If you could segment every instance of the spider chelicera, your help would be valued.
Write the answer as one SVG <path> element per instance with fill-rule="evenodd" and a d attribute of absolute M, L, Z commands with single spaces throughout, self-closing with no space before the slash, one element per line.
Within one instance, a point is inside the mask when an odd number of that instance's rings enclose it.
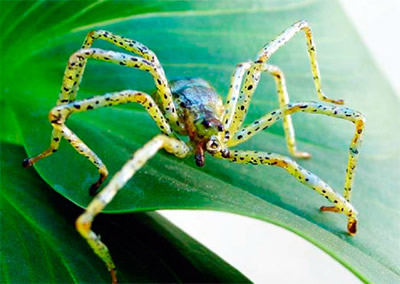
<path fill-rule="evenodd" d="M 100 213 L 132 176 L 153 156 L 162 148 L 180 158 L 194 154 L 196 164 L 203 167 L 205 159 L 205 152 L 216 158 L 242 164 L 267 165 L 281 167 L 305 185 L 327 198 L 334 205 L 330 207 L 323 206 L 320 210 L 343 213 L 348 217 L 348 233 L 353 236 L 356 232 L 357 213 L 350 201 L 356 165 L 362 140 L 365 119 L 362 114 L 349 108 L 314 102 L 289 103 L 284 76 L 279 68 L 266 63 L 271 55 L 293 37 L 298 31 L 304 31 L 306 38 L 314 82 L 318 97 L 321 101 L 342 105 L 344 100 L 334 100 L 325 96 L 321 89 L 320 75 L 316 57 L 316 50 L 309 24 L 305 21 L 298 21 L 261 49 L 255 61 L 249 61 L 238 64 L 231 78 L 231 82 L 225 104 L 210 84 L 200 78 L 184 78 L 168 82 L 163 69 L 154 52 L 139 42 L 102 30 L 93 31 L 88 34 L 81 48 L 70 56 L 65 72 L 61 90 L 57 104 L 48 114 L 53 129 L 50 147 L 39 155 L 24 160 L 23 166 L 27 167 L 57 151 L 62 137 L 66 139 L 80 154 L 85 156 L 99 171 L 100 177 L 96 183 L 91 186 L 89 192 L 94 195 L 108 174 L 107 168 L 97 155 L 66 126 L 66 121 L 70 114 L 104 107 L 133 102 L 141 104 L 153 119 L 163 134 L 156 136 L 134 153 L 132 157 L 99 193 L 94 198 L 76 222 L 77 230 L 87 241 L 94 251 L 106 264 L 111 273 L 113 282 L 117 281 L 115 267 L 107 248 L 90 228 L 96 215 Z M 282 118 L 288 150 L 292 156 L 299 158 L 309 158 L 310 154 L 297 151 L 294 132 L 290 115 L 297 112 L 303 112 L 321 114 L 354 122 L 356 130 L 350 144 L 343 196 L 334 191 L 331 187 L 314 174 L 301 167 L 293 159 L 274 153 L 255 151 L 232 150 L 231 147 L 244 142 Z M 126 90 L 82 100 L 75 100 L 88 57 L 150 72 L 153 77 L 157 90 L 154 96 L 136 90 Z M 263 116 L 246 126 L 242 126 L 253 94 L 259 82 L 261 71 L 271 74 L 275 79 L 279 101 L 279 108 Z M 141 57 L 91 47 L 95 39 L 106 40 L 126 50 L 140 55 Z M 179 139 L 179 135 L 189 135 L 189 143 Z"/>

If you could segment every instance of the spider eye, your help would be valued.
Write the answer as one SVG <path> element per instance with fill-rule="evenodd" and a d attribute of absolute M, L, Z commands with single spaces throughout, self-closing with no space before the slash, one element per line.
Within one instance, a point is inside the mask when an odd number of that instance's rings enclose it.
<path fill-rule="evenodd" d="M 219 132 L 221 132 L 225 129 L 224 128 L 222 124 L 218 124 L 218 126 L 217 127 Z"/>
<path fill-rule="evenodd" d="M 211 123 L 207 120 L 204 119 L 202 122 L 202 125 L 206 128 L 210 128 L 211 127 Z"/>

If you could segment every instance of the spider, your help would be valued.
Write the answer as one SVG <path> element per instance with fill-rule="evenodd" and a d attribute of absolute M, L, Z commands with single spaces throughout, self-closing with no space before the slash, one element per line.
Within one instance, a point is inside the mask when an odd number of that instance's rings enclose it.
<path fill-rule="evenodd" d="M 141 43 L 103 30 L 98 30 L 88 33 L 82 47 L 70 56 L 65 72 L 57 105 L 49 112 L 49 120 L 53 128 L 51 143 L 48 149 L 37 156 L 23 160 L 23 166 L 27 167 L 57 151 L 61 138 L 65 138 L 80 154 L 85 156 L 98 170 L 100 177 L 89 189 L 89 193 L 95 197 L 76 221 L 76 229 L 87 241 L 94 251 L 105 263 L 111 274 L 113 284 L 117 282 L 115 266 L 106 246 L 91 229 L 92 221 L 105 207 L 136 172 L 162 148 L 181 159 L 194 154 L 195 162 L 200 167 L 204 165 L 206 151 L 215 158 L 243 164 L 268 165 L 280 167 L 296 178 L 300 182 L 322 195 L 331 202 L 333 206 L 322 206 L 321 211 L 344 213 L 348 219 L 347 228 L 350 235 L 356 234 L 357 212 L 350 202 L 353 182 L 366 119 L 361 113 L 342 106 L 345 101 L 331 99 L 325 96 L 321 89 L 320 74 L 316 57 L 316 50 L 310 26 L 306 21 L 302 20 L 295 23 L 262 48 L 255 61 L 249 61 L 238 64 L 231 77 L 230 85 L 225 104 L 210 84 L 201 78 L 182 78 L 169 82 L 155 53 Z M 303 112 L 321 114 L 350 121 L 355 124 L 355 132 L 350 144 L 343 196 L 334 191 L 330 186 L 314 174 L 300 166 L 291 158 L 274 153 L 254 151 L 233 150 L 230 148 L 248 140 L 259 132 L 268 128 L 279 120 L 283 120 L 286 141 L 289 153 L 296 158 L 311 158 L 309 153 L 297 151 L 291 113 Z M 135 101 L 145 108 L 162 133 L 154 137 L 135 153 L 100 192 L 96 195 L 98 189 L 108 175 L 107 167 L 96 154 L 66 126 L 66 120 L 71 114 Z M 127 90 L 81 100 L 75 100 L 86 64 L 88 58 L 109 62 L 142 70 L 152 74 L 157 90 L 152 96 L 141 91 Z M 268 64 L 268 60 L 274 52 L 284 45 L 300 31 L 305 33 L 313 78 L 318 97 L 322 101 L 338 105 L 315 102 L 289 103 L 284 74 L 278 67 Z M 279 108 L 268 113 L 246 126 L 243 125 L 252 96 L 259 82 L 262 71 L 272 75 L 275 80 L 279 102 Z M 96 39 L 105 40 L 142 57 L 90 47 Z M 189 142 L 181 141 L 180 136 L 189 136 Z"/>

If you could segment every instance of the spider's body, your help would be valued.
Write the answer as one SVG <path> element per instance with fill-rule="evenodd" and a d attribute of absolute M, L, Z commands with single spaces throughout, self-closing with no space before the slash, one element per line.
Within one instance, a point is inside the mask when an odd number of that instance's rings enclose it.
<path fill-rule="evenodd" d="M 74 113 L 92 110 L 103 107 L 135 102 L 143 106 L 162 133 L 156 136 L 134 153 L 132 157 L 99 193 L 94 198 L 85 211 L 76 221 L 77 230 L 87 241 L 94 251 L 106 264 L 112 275 L 112 281 L 116 282 L 115 266 L 106 246 L 90 228 L 95 216 L 102 211 L 131 177 L 152 157 L 162 148 L 181 159 L 194 153 L 197 166 L 202 166 L 204 162 L 204 153 L 207 152 L 216 158 L 236 163 L 277 166 L 286 171 L 300 182 L 326 198 L 333 206 L 322 206 L 320 210 L 342 213 L 348 217 L 347 229 L 350 235 L 356 234 L 357 212 L 350 202 L 356 166 L 364 130 L 365 119 L 362 114 L 349 108 L 322 103 L 311 102 L 289 103 L 284 74 L 278 67 L 266 63 L 269 58 L 299 31 L 305 31 L 313 78 L 318 97 L 322 101 L 340 105 L 344 101 L 330 99 L 322 93 L 320 76 L 316 56 L 316 50 L 310 27 L 306 21 L 299 21 L 287 29 L 275 39 L 263 47 L 255 60 L 238 64 L 232 76 L 225 104 L 209 83 L 199 78 L 185 78 L 169 82 L 155 53 L 139 42 L 102 30 L 89 32 L 81 48 L 69 57 L 57 105 L 49 112 L 49 119 L 53 127 L 52 139 L 49 148 L 37 156 L 24 160 L 23 166 L 27 167 L 39 160 L 56 152 L 59 147 L 61 138 L 65 138 L 80 154 L 85 156 L 98 170 L 100 177 L 91 187 L 89 192 L 94 195 L 108 175 L 107 168 L 100 158 L 66 125 L 67 118 Z M 346 170 L 343 196 L 339 194 L 319 177 L 299 165 L 291 158 L 271 152 L 238 150 L 232 149 L 282 119 L 289 153 L 296 158 L 310 158 L 309 154 L 297 150 L 291 115 L 298 112 L 326 115 L 355 123 L 355 132 L 350 143 L 348 161 Z M 88 57 L 99 60 L 146 71 L 153 77 L 157 90 L 153 97 L 141 91 L 127 90 L 76 101 L 76 97 Z M 263 72 L 272 75 L 275 79 L 280 107 L 264 115 L 247 125 L 243 125 L 252 97 Z M 95 48 L 91 46 L 96 39 L 102 39 L 140 56 Z M 187 143 L 179 139 L 179 135 L 186 135 L 190 138 Z"/>
<path fill-rule="evenodd" d="M 191 143 L 194 149 L 196 163 L 199 167 L 204 165 L 204 152 L 207 144 L 213 136 L 216 139 L 216 136 L 224 130 L 221 120 L 224 113 L 224 108 L 222 98 L 217 94 L 215 90 L 208 82 L 201 78 L 185 78 L 176 80 L 170 82 L 170 86 L 172 94 L 173 100 L 175 104 L 179 119 L 179 124 L 184 125 L 184 130 L 178 134 L 188 135 Z"/>

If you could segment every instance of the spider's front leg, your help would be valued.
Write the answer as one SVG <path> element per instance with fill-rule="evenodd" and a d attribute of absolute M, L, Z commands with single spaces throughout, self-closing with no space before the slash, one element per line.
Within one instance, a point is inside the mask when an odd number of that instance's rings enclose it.
<path fill-rule="evenodd" d="M 319 99 L 323 101 L 341 105 L 345 102 L 341 99 L 331 99 L 324 95 L 322 91 L 321 84 L 321 77 L 317 60 L 317 55 L 316 48 L 313 37 L 312 33 L 311 28 L 307 21 L 302 20 L 295 23 L 283 32 L 275 39 L 270 42 L 264 46 L 258 54 L 256 62 L 261 64 L 254 66 L 254 69 L 258 69 L 262 63 L 266 63 L 273 53 L 283 46 L 299 32 L 302 31 L 305 33 L 310 61 L 311 63 L 311 69 L 313 76 L 314 83 L 317 93 Z"/>
<path fill-rule="evenodd" d="M 115 267 L 115 265 L 105 244 L 101 242 L 99 237 L 90 229 L 95 216 L 101 212 L 109 202 L 110 203 L 119 190 L 124 186 L 141 167 L 161 149 L 164 149 L 168 152 L 173 154 L 178 157 L 183 158 L 187 156 L 190 152 L 190 150 L 184 142 L 164 135 L 158 135 L 151 140 L 140 149 L 136 151 L 131 159 L 124 165 L 120 171 L 116 173 L 104 189 L 103 188 L 90 203 L 83 214 L 76 220 L 76 227 L 79 233 L 85 238 L 92 249 L 105 263 L 111 274 L 113 283 L 117 282 Z"/>
<path fill-rule="evenodd" d="M 303 20 L 295 23 L 276 38 L 264 46 L 254 62 L 247 62 L 239 64 L 232 77 L 226 105 L 226 113 L 224 117 L 224 125 L 227 132 L 227 136 L 232 136 L 241 126 L 246 116 L 252 96 L 259 82 L 261 72 L 266 72 L 274 76 L 276 83 L 279 100 L 280 108 L 289 103 L 288 93 L 287 93 L 284 74 L 275 66 L 266 64 L 268 60 L 277 50 L 283 46 L 300 31 L 304 31 L 306 37 L 309 55 L 315 88 L 319 99 L 323 101 L 338 104 L 344 104 L 343 100 L 330 99 L 323 94 L 321 87 L 321 78 L 317 61 L 316 50 L 310 26 L 307 22 Z M 286 113 L 283 118 L 283 122 L 288 149 L 292 156 L 302 158 L 309 158 L 310 154 L 297 151 L 296 147 L 294 131 L 290 115 Z"/>
<path fill-rule="evenodd" d="M 286 157 L 276 154 L 251 151 L 228 151 L 226 155 L 218 154 L 214 155 L 218 158 L 225 159 L 238 163 L 264 164 L 281 167 L 287 171 L 301 182 L 319 193 L 333 203 L 334 207 L 321 207 L 321 211 L 342 212 L 348 216 L 348 231 L 352 235 L 356 233 L 356 222 L 357 224 L 356 212 L 350 202 L 352 189 L 358 157 L 364 131 L 365 119 L 359 112 L 343 107 L 326 105 L 320 103 L 306 102 L 286 105 L 282 110 L 276 110 L 271 112 L 238 131 L 225 143 L 229 146 L 234 146 L 244 142 L 259 132 L 271 126 L 285 114 L 292 114 L 298 112 L 303 112 L 326 115 L 350 121 L 356 125 L 356 130 L 349 147 L 349 155 L 346 172 L 344 190 L 344 198 L 335 192 L 331 187 L 315 175 L 299 166 L 296 162 Z"/>
<path fill-rule="evenodd" d="M 125 38 L 120 40 L 120 44 L 128 46 L 128 50 L 138 53 L 149 58 L 152 62 L 144 58 L 131 56 L 123 53 L 93 48 L 81 49 L 74 53 L 70 58 L 67 67 L 65 71 L 63 83 L 57 105 L 62 106 L 73 103 L 75 99 L 86 63 L 88 58 L 104 61 L 120 65 L 139 69 L 148 72 L 152 75 L 158 91 L 160 104 L 167 120 L 175 129 L 179 129 L 185 126 L 179 124 L 178 118 L 168 83 L 163 70 L 161 66 L 153 53 L 142 45 L 137 42 Z M 23 167 L 29 167 L 39 160 L 48 156 L 57 151 L 63 134 L 60 129 L 54 126 L 50 147 L 38 155 L 31 158 L 28 158 L 23 161 Z M 106 168 L 99 158 L 91 151 L 85 151 L 89 148 L 85 147 L 84 153 L 88 154 L 92 163 L 95 159 L 99 164 L 95 163 L 96 167 L 101 168 L 100 173 L 100 177 L 97 183 L 93 185 L 92 189 L 100 186 L 108 173 Z M 171 132 L 166 132 L 167 127 L 160 129 L 169 136 Z M 76 108 L 80 107 L 76 102 Z"/>

